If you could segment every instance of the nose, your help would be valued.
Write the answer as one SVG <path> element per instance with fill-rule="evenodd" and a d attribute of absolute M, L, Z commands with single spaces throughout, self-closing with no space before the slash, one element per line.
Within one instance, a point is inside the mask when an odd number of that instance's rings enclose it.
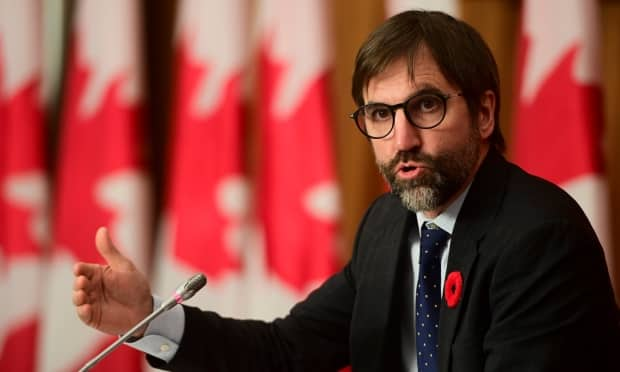
<path fill-rule="evenodd" d="M 420 146 L 421 142 L 419 133 L 420 129 L 411 124 L 406 117 L 402 108 L 395 111 L 394 124 L 394 138 L 397 151 L 410 151 Z"/>

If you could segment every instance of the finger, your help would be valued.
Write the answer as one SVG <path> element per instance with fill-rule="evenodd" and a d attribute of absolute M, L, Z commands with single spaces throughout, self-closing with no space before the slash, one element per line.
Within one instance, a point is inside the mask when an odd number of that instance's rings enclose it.
<path fill-rule="evenodd" d="M 76 311 L 78 316 L 85 324 L 90 325 L 92 321 L 93 314 L 92 307 L 90 304 L 86 304 L 76 307 Z"/>
<path fill-rule="evenodd" d="M 84 291 L 82 290 L 76 290 L 78 291 L 73 291 L 72 296 L 72 301 L 75 306 L 79 306 L 83 305 L 87 303 L 88 297 Z"/>
<path fill-rule="evenodd" d="M 95 275 L 97 273 L 101 270 L 101 265 L 80 262 L 74 263 L 73 270 L 74 276 L 78 277 L 79 276 L 84 276 L 89 279 L 92 279 Z"/>
<path fill-rule="evenodd" d="M 80 275 L 82 276 L 75 277 L 73 284 L 73 289 L 77 291 L 78 290 L 89 290 L 92 284 L 92 281 L 85 276 Z"/>
<path fill-rule="evenodd" d="M 97 230 L 96 237 L 96 246 L 101 255 L 112 269 L 123 271 L 128 271 L 133 269 L 133 263 L 120 253 L 114 245 L 109 235 L 108 231 L 105 227 L 101 227 Z"/>

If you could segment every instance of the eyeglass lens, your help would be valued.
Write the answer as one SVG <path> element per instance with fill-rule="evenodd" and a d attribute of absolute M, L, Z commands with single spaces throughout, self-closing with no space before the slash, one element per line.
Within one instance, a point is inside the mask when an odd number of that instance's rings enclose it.
<path fill-rule="evenodd" d="M 400 104 L 390 106 L 382 103 L 375 103 L 366 105 L 361 109 L 356 118 L 357 126 L 367 135 L 374 138 L 380 138 L 389 134 L 394 124 L 394 119 L 395 113 L 398 108 L 403 107 L 408 120 L 414 125 L 421 128 L 430 128 L 440 123 L 444 116 L 445 112 L 445 99 L 439 95 L 431 94 L 423 94 L 412 98 Z"/>

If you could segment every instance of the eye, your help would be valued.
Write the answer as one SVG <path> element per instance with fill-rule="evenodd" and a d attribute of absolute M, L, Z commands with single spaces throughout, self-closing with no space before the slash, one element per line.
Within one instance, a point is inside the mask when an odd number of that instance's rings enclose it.
<path fill-rule="evenodd" d="M 369 120 L 377 122 L 392 120 L 392 113 L 389 107 L 385 105 L 379 104 L 370 104 L 365 109 L 365 115 Z"/>
<path fill-rule="evenodd" d="M 410 102 L 408 108 L 409 111 L 419 113 L 421 114 L 432 113 L 440 109 L 443 103 L 440 98 L 434 95 L 424 95 L 417 97 Z"/>

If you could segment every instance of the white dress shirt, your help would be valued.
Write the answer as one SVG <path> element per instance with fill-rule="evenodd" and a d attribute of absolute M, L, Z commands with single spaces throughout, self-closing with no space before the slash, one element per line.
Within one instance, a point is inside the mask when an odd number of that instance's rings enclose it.
<path fill-rule="evenodd" d="M 416 212 L 418 227 L 417 235 L 412 231 L 409 235 L 409 244 L 411 247 L 411 256 L 413 272 L 413 290 L 411 294 L 412 298 L 411 303 L 414 305 L 412 310 L 416 308 L 416 291 L 419 272 L 420 242 L 421 228 L 425 222 L 431 222 L 438 226 L 449 234 L 449 238 L 441 252 L 441 288 L 443 288 L 447 266 L 452 235 L 457 217 L 461 209 L 462 205 L 471 185 L 469 185 L 460 196 L 450 204 L 447 209 L 435 218 L 431 219 L 425 216 L 423 212 Z M 407 329 L 403 326 L 402 333 L 403 342 L 401 346 L 405 365 L 407 370 L 411 372 L 417 372 L 417 358 L 415 350 L 415 321 L 411 322 L 413 329 Z M 415 319 L 415 313 L 410 315 Z M 443 289 L 441 295 L 443 299 Z"/>
<path fill-rule="evenodd" d="M 150 322 L 143 337 L 133 343 L 124 343 L 129 346 L 168 362 L 173 358 L 177 351 L 184 332 L 184 322 L 185 324 L 184 312 L 181 306 L 176 306 L 168 311 L 163 313 Z M 154 310 L 158 308 L 164 301 L 160 298 L 154 295 Z"/>

